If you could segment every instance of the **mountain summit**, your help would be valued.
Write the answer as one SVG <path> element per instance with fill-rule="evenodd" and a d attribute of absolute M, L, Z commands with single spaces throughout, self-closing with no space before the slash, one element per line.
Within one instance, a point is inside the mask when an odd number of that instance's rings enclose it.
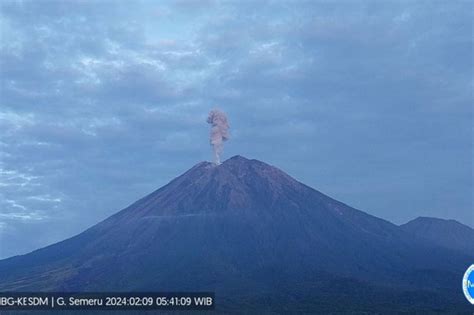
<path fill-rule="evenodd" d="M 214 291 L 228 309 L 240 309 L 245 305 L 252 310 L 279 310 L 282 305 L 299 305 L 301 311 L 332 310 L 342 294 L 347 294 L 348 310 L 354 307 L 374 309 L 374 304 L 361 304 L 360 300 L 370 296 L 388 310 L 405 305 L 444 309 L 464 303 L 461 292 L 457 293 L 459 276 L 473 259 L 472 254 L 446 248 L 423 238 L 414 237 L 396 225 L 345 205 L 299 182 L 277 168 L 260 161 L 236 156 L 219 165 L 203 161 L 166 185 L 75 237 L 28 254 L 0 261 L 0 290 L 31 291 L 35 290 L 64 291 L 173 291 Z M 402 301 L 394 305 L 386 296 L 398 296 Z M 418 300 L 402 300 L 415 291 Z M 260 298 L 266 301 L 279 301 L 265 306 L 259 305 Z M 442 296 L 433 306 L 433 296 Z M 433 288 L 430 279 L 439 279 Z"/>
<path fill-rule="evenodd" d="M 449 220 L 427 217 L 419 217 L 411 221 L 400 226 L 402 230 L 416 237 L 428 240 L 441 246 L 448 248 L 455 249 L 468 253 L 474 253 L 474 229 L 459 222 L 454 220 Z"/>
<path fill-rule="evenodd" d="M 146 197 L 146 199 L 152 201 L 141 207 L 134 207 L 134 216 L 159 215 L 211 214 L 221 214 L 226 211 L 259 209 L 263 210 L 273 206 L 285 206 L 278 204 L 277 199 L 284 200 L 291 193 L 306 187 L 299 187 L 296 181 L 278 169 L 257 160 L 249 160 L 240 156 L 235 156 L 219 165 L 208 162 L 199 163 L 179 177 L 172 181 L 167 185 Z"/>

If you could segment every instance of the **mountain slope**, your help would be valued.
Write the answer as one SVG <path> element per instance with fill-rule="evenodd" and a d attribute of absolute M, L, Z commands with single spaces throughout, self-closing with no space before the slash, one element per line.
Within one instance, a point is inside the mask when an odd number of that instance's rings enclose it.
<path fill-rule="evenodd" d="M 414 238 L 396 225 L 345 205 L 295 180 L 280 170 L 265 163 L 236 156 L 218 166 L 203 161 L 161 188 L 75 237 L 28 254 L 0 261 L 0 290 L 98 291 L 161 290 L 206 290 L 213 291 L 231 307 L 243 301 L 253 301 L 257 296 L 269 300 L 277 299 L 286 305 L 294 304 L 298 296 L 311 305 L 315 301 L 335 301 L 346 289 L 348 296 L 356 288 L 362 292 L 389 292 L 388 296 L 399 296 L 403 301 L 405 292 L 412 292 L 406 304 L 427 307 L 449 307 L 463 302 L 453 289 L 459 287 L 458 278 L 474 256 L 440 247 L 425 239 Z M 424 298 L 412 302 L 413 290 L 427 290 Z M 441 306 L 428 303 L 436 293 L 444 298 Z M 335 291 L 335 283 L 352 284 Z M 378 301 L 386 307 L 395 300 Z M 433 284 L 431 279 L 442 279 Z"/>
<path fill-rule="evenodd" d="M 444 247 L 461 251 L 468 253 L 474 253 L 474 229 L 473 229 L 454 220 L 449 220 L 427 217 L 419 217 L 400 226 L 403 231 L 419 238 L 422 238 Z"/>

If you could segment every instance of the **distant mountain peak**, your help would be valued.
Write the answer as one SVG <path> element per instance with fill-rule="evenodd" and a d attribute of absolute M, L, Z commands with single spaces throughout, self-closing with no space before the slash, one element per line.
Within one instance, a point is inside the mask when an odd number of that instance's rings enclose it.
<path fill-rule="evenodd" d="M 430 217 L 418 217 L 400 226 L 400 228 L 411 235 L 431 241 L 441 246 L 463 251 L 467 253 L 474 252 L 474 229 L 455 220 Z"/>
<path fill-rule="evenodd" d="M 459 222 L 459 221 L 452 219 L 445 219 L 432 217 L 420 216 L 402 225 L 406 225 L 413 224 L 421 225 L 432 224 L 441 225 L 448 226 L 446 225 L 457 226 L 462 226 L 468 228 L 472 230 L 472 228 Z"/>

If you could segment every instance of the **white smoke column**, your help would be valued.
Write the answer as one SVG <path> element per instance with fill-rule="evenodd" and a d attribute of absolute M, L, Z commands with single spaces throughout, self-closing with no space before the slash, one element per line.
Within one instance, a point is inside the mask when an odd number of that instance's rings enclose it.
<path fill-rule="evenodd" d="M 229 131 L 228 133 L 229 126 L 227 118 L 225 113 L 217 109 L 213 109 L 215 110 L 210 111 L 207 121 L 211 125 L 210 138 L 210 143 L 213 148 L 215 158 L 215 162 L 218 166 L 220 163 L 220 156 L 223 150 L 223 146 L 225 141 L 229 140 Z"/>

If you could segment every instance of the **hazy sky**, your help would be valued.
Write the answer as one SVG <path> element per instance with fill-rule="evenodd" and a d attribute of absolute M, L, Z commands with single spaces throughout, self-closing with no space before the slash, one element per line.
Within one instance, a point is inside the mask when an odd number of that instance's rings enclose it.
<path fill-rule="evenodd" d="M 206 1 L 1 1 L 0 104 L 0 257 L 24 253 L 78 233 L 168 182 L 201 160 L 210 160 L 208 113 L 215 105 L 228 113 L 232 139 L 225 144 L 224 159 L 236 154 L 259 159 L 279 167 L 297 179 L 349 205 L 398 224 L 420 216 L 452 218 L 474 226 L 472 143 L 473 110 L 472 105 L 473 72 L 472 47 L 472 1 L 346 1 L 240 1 L 236 2 Z"/>

